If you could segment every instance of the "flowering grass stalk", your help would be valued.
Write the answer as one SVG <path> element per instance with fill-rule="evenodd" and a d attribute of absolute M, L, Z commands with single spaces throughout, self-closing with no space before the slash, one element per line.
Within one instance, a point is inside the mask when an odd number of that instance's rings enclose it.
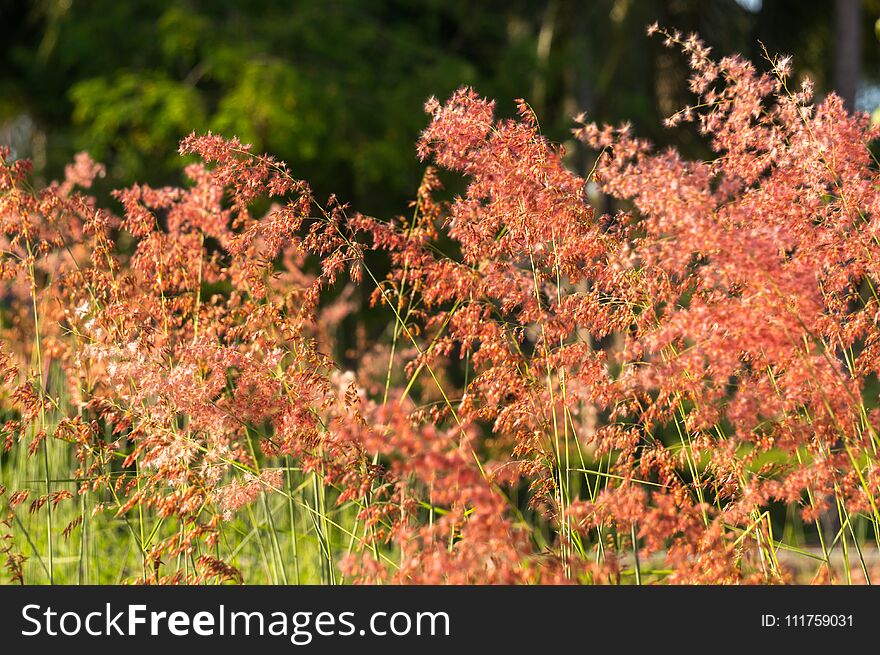
<path fill-rule="evenodd" d="M 321 204 L 282 162 L 218 135 L 189 136 L 180 144 L 189 183 L 179 187 L 133 186 L 115 193 L 121 212 L 103 207 L 87 190 L 104 168 L 80 154 L 59 183 L 32 189 L 27 161 L 0 160 L 0 270 L 5 298 L 2 332 L 4 550 L 9 577 L 18 582 L 269 583 L 690 583 L 871 582 L 876 576 L 880 538 L 878 443 L 878 168 L 870 147 L 878 133 L 865 116 L 849 114 L 834 94 L 815 104 L 809 85 L 791 90 L 788 59 L 767 56 L 767 73 L 738 56 L 714 60 L 699 39 L 651 28 L 689 57 L 695 101 L 668 122 L 694 121 L 714 154 L 710 161 L 692 161 L 633 136 L 630 128 L 577 122 L 576 136 L 600 154 L 587 180 L 566 168 L 563 150 L 544 139 L 529 104 L 519 100 L 517 119 L 497 120 L 492 103 L 467 88 L 425 106 L 430 120 L 417 145 L 420 158 L 430 161 L 409 216 L 383 220 L 357 213 L 334 197 Z M 588 182 L 619 201 L 619 212 L 599 216 L 587 201 Z M 438 168 L 467 180 L 463 194 L 445 200 Z M 372 308 L 359 307 L 355 289 L 369 289 Z M 357 339 L 339 339 L 342 326 L 356 325 Z"/>

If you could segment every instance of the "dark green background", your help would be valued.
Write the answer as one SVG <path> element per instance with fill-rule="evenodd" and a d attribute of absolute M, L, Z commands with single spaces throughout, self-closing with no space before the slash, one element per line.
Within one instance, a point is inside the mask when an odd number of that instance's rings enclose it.
<path fill-rule="evenodd" d="M 698 153 L 702 147 L 691 129 L 663 130 L 661 120 L 688 101 L 685 59 L 644 34 L 649 22 L 698 33 L 721 55 L 739 52 L 759 58 L 759 39 L 771 50 L 795 55 L 795 74 L 810 74 L 821 93 L 834 86 L 835 28 L 840 3 L 797 0 L 750 3 L 731 0 L 542 0 L 322 0 L 318 1 L 242 0 L 0 0 L 0 140 L 14 145 L 16 155 L 31 157 L 43 179 L 57 177 L 75 152 L 84 148 L 109 166 L 104 189 L 134 182 L 178 183 L 181 161 L 176 152 L 176 140 L 194 130 L 234 135 L 289 162 L 296 175 L 310 180 L 320 196 L 335 192 L 358 209 L 383 216 L 403 212 L 423 171 L 412 146 L 428 120 L 421 107 L 428 96 L 444 97 L 464 83 L 499 101 L 499 113 L 512 114 L 514 98 L 525 97 L 537 111 L 546 134 L 556 141 L 568 141 L 573 116 L 583 109 L 594 121 L 632 121 L 639 134 Z M 873 24 L 880 14 L 880 0 L 857 2 L 860 9 L 860 78 L 867 89 L 877 76 L 878 50 Z M 570 143 L 571 166 L 589 167 L 590 157 Z"/>

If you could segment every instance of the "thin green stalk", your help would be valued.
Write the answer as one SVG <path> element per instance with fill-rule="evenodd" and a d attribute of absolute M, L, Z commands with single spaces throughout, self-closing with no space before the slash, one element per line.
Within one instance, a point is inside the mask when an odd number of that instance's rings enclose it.
<path fill-rule="evenodd" d="M 639 558 L 639 552 L 636 523 L 634 521 L 631 525 L 631 535 L 633 552 L 634 562 L 634 566 L 636 581 L 636 585 L 641 586 L 642 582 L 640 561 Z"/>
<path fill-rule="evenodd" d="M 48 499 L 51 494 L 51 474 L 49 461 L 47 424 L 43 399 L 45 392 L 43 377 L 43 366 L 40 325 L 35 274 L 33 263 L 34 258 L 30 242 L 26 240 L 28 255 L 28 265 L 31 288 L 31 297 L 34 316 L 34 345 L 37 362 L 37 377 L 39 382 L 40 402 L 40 429 L 43 434 L 42 449 L 44 468 L 44 480 L 45 492 Z M 47 524 L 46 529 L 47 537 L 49 585 L 54 584 L 53 512 L 53 504 L 50 499 L 45 505 L 47 510 Z"/>
<path fill-rule="evenodd" d="M 298 534 L 296 516 L 293 500 L 293 495 L 292 472 L 290 466 L 290 460 L 289 456 L 285 455 L 286 476 L 287 488 L 287 500 L 291 537 L 292 555 L 294 563 L 295 583 L 301 585 L 301 579 L 298 546 Z"/>

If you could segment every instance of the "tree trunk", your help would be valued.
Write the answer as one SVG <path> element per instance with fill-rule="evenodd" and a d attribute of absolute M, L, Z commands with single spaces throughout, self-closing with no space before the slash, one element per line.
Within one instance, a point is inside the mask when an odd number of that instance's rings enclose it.
<path fill-rule="evenodd" d="M 853 110 L 855 106 L 856 95 L 860 78 L 861 42 L 861 21 L 862 15 L 861 0 L 835 0 L 835 18 L 836 22 L 835 45 L 834 80 L 835 88 L 844 101 L 848 109 Z"/>

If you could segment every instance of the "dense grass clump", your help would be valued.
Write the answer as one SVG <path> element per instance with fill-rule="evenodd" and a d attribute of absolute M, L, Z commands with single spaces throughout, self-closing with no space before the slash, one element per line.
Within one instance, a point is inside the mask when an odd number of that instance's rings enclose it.
<path fill-rule="evenodd" d="M 68 168 L 65 181 L 35 190 L 25 161 L 0 160 L 3 428 L 2 488 L 6 568 L 12 581 L 61 583 L 344 582 L 457 583 L 687 583 L 870 582 L 877 577 L 880 311 L 875 285 L 880 276 L 880 176 L 869 146 L 877 135 L 865 116 L 848 114 L 834 95 L 815 105 L 809 87 L 789 89 L 788 60 L 768 57 L 767 73 L 736 56 L 714 61 L 698 38 L 663 33 L 689 56 L 696 102 L 669 122 L 694 121 L 715 152 L 712 161 L 687 161 L 674 150 L 656 151 L 627 129 L 581 123 L 574 133 L 600 155 L 588 180 L 564 167 L 562 150 L 540 136 L 537 118 L 523 100 L 516 120 L 495 120 L 494 105 L 467 88 L 425 106 L 431 120 L 417 145 L 420 157 L 467 180 L 464 194 L 444 202 L 437 169 L 428 168 L 409 215 L 384 221 L 357 213 L 334 197 L 321 204 L 282 162 L 216 135 L 190 136 L 180 144 L 181 155 L 196 156 L 182 188 L 131 187 L 116 192 L 117 210 L 104 207 L 87 191 L 104 169 L 83 154 Z M 586 199 L 589 184 L 618 199 L 628 211 L 598 216 Z"/>

